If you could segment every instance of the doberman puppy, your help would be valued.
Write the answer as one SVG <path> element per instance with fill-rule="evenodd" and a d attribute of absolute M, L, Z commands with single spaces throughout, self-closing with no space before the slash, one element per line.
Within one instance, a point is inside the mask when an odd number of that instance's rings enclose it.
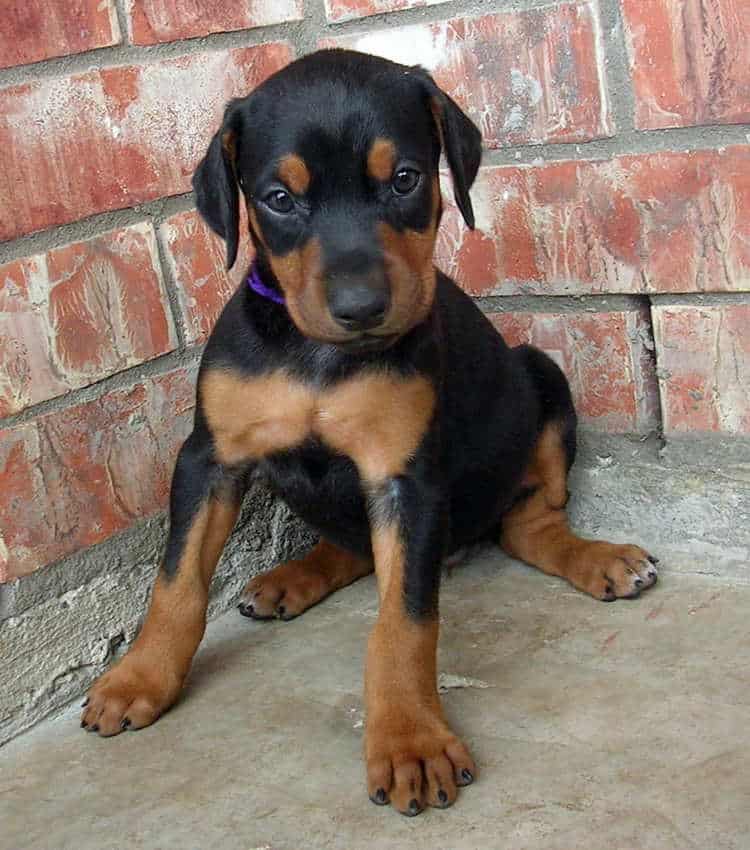
<path fill-rule="evenodd" d="M 474 760 L 445 721 L 435 683 L 441 562 L 468 545 L 492 538 L 508 553 L 604 601 L 633 597 L 656 581 L 655 559 L 640 547 L 583 540 L 568 529 L 566 475 L 574 459 L 576 418 L 566 378 L 549 357 L 528 345 L 510 349 L 472 300 L 433 265 L 433 250 L 442 209 L 438 166 L 442 150 L 450 168 L 456 202 L 469 228 L 475 224 L 469 192 L 481 160 L 481 133 L 424 70 L 349 51 L 327 50 L 301 58 L 270 78 L 249 96 L 232 102 L 193 179 L 199 211 L 225 241 L 229 267 L 238 255 L 240 195 L 247 207 L 255 260 L 249 277 L 228 302 L 207 344 L 199 374 L 194 429 L 180 451 L 172 483 L 169 540 L 143 628 L 127 655 L 91 687 L 81 725 L 104 736 L 149 725 L 176 701 L 203 633 L 209 581 L 235 522 L 250 472 L 258 467 L 291 508 L 319 532 L 321 540 L 310 553 L 251 580 L 239 609 L 249 617 L 290 619 L 360 576 L 376 571 L 380 608 L 367 648 L 365 769 L 370 798 L 412 816 L 428 805 L 447 808 L 477 775 Z"/>

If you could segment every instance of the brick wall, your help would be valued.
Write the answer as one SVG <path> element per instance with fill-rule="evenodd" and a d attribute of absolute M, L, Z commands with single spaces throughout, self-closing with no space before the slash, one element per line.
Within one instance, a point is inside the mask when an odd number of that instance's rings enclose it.
<path fill-rule="evenodd" d="M 636 434 L 744 436 L 750 434 L 750 76 L 745 34 L 750 30 L 749 0 L 495 0 L 28 0 L 12 3 L 0 29 L 0 290 L 0 583 L 25 574 L 98 542 L 164 509 L 175 452 L 189 429 L 195 367 L 210 326 L 243 272 L 224 273 L 221 246 L 199 221 L 189 190 L 191 174 L 229 98 L 244 93 L 292 58 L 320 45 L 341 44 L 426 66 L 483 129 L 487 152 L 474 194 L 479 230 L 468 234 L 450 208 L 439 238 L 439 263 L 470 292 L 512 343 L 531 340 L 564 365 L 588 427 Z"/>

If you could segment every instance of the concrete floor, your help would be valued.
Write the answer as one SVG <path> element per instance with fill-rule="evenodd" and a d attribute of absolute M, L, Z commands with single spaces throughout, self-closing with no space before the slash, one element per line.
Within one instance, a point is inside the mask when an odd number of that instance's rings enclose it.
<path fill-rule="evenodd" d="M 750 737 L 747 730 L 750 695 L 749 587 L 662 570 L 660 584 L 639 600 L 602 604 L 575 592 L 565 584 L 510 562 L 487 552 L 444 580 L 441 656 L 447 714 L 468 743 L 482 771 L 479 780 L 447 811 L 430 810 L 411 820 L 368 802 L 363 784 L 361 674 L 365 637 L 376 613 L 374 580 L 367 578 L 290 623 L 254 623 L 232 612 L 210 625 L 183 700 L 152 728 L 106 740 L 79 730 L 76 707 L 7 745 L 0 755 L 0 846 L 5 850 L 28 848 L 192 848 L 226 850 L 398 850 L 408 848 L 547 850 L 747 850 L 750 846 Z"/>

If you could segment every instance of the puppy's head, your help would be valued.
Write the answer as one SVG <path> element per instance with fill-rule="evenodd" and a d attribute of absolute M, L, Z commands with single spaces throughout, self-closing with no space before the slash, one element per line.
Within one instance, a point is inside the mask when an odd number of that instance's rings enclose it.
<path fill-rule="evenodd" d="M 304 57 L 274 75 L 246 98 L 232 102 L 193 179 L 198 208 L 211 227 L 226 240 L 228 266 L 232 267 L 237 255 L 240 193 L 248 207 L 250 229 L 262 276 L 273 277 L 283 292 L 291 319 L 305 336 L 357 351 L 384 348 L 425 319 L 432 305 L 435 283 L 432 253 L 442 210 L 438 170 L 440 151 L 444 151 L 451 171 L 456 201 L 469 227 L 475 224 L 469 192 L 481 159 L 481 133 L 424 70 L 349 51 L 327 50 Z"/>

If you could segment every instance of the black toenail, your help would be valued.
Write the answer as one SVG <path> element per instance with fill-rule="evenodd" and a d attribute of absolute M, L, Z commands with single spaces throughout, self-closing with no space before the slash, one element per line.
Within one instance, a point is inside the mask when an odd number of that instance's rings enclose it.
<path fill-rule="evenodd" d="M 255 613 L 253 604 L 245 604 L 243 603 L 238 606 L 240 613 L 244 616 L 251 617 Z"/>
<path fill-rule="evenodd" d="M 93 724 L 95 725 L 91 726 L 89 731 L 94 732 L 98 732 L 99 730 L 99 725 L 97 724 Z"/>
<path fill-rule="evenodd" d="M 81 728 L 86 728 L 87 725 L 85 720 L 81 720 L 80 725 Z"/>
<path fill-rule="evenodd" d="M 438 792 L 438 797 L 439 801 L 443 804 L 446 804 L 448 800 L 448 796 L 446 792 L 442 789 L 441 788 Z"/>
<path fill-rule="evenodd" d="M 413 816 L 419 814 L 420 810 L 419 804 L 417 799 L 413 798 L 409 803 L 408 810 L 408 815 Z"/>
<path fill-rule="evenodd" d="M 646 556 L 650 562 L 655 565 L 659 563 L 659 559 L 651 555 Z"/>
<path fill-rule="evenodd" d="M 461 771 L 461 775 L 466 784 L 471 784 L 474 779 L 473 775 L 469 769 L 465 768 Z"/>
<path fill-rule="evenodd" d="M 131 719 L 126 717 L 122 720 L 121 725 L 121 729 L 125 730 L 129 728 L 131 724 Z"/>
<path fill-rule="evenodd" d="M 640 587 L 644 583 L 642 579 L 641 578 L 637 578 L 634 583 L 636 587 Z"/>
<path fill-rule="evenodd" d="M 89 698 L 87 698 L 82 702 L 81 707 L 83 708 L 87 706 L 89 702 Z"/>
<path fill-rule="evenodd" d="M 281 605 L 277 608 L 279 616 L 283 616 L 286 612 L 286 610 L 285 606 Z"/>
<path fill-rule="evenodd" d="M 372 800 L 378 805 L 385 805 L 387 802 L 387 796 L 385 790 L 382 788 L 378 788 Z"/>

